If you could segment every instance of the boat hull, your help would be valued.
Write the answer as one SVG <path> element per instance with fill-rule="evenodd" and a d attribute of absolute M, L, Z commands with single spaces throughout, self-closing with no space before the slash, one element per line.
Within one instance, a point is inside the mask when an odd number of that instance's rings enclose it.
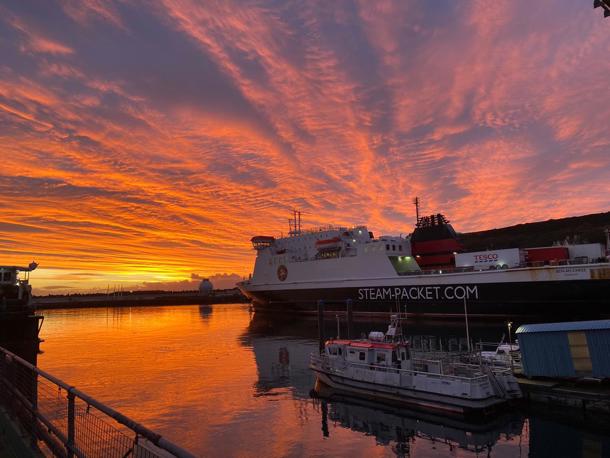
<path fill-rule="evenodd" d="M 14 342 L 37 341 L 43 317 L 31 312 L 0 312 L 0 346 L 4 346 Z"/>
<path fill-rule="evenodd" d="M 312 366 L 312 370 L 316 373 L 318 381 L 338 392 L 356 396 L 362 398 L 384 403 L 394 406 L 398 405 L 426 411 L 435 411 L 444 415 L 459 417 L 467 417 L 473 415 L 481 415 L 492 414 L 509 402 L 505 399 L 500 399 L 496 397 L 492 397 L 481 399 L 464 399 L 416 390 L 391 386 L 386 386 L 359 380 L 352 379 L 328 372 Z"/>
<path fill-rule="evenodd" d="M 251 299 L 257 312 L 286 313 L 316 313 L 318 300 L 324 301 L 325 311 L 344 311 L 348 300 L 352 301 L 354 313 L 358 315 L 383 316 L 396 312 L 398 304 L 407 315 L 434 318 L 464 318 L 465 305 L 470 318 L 488 318 L 507 319 L 534 318 L 555 320 L 560 318 L 579 319 L 595 319 L 610 318 L 610 279 L 591 280 L 501 282 L 435 283 L 421 284 L 399 280 L 381 285 L 370 286 L 371 282 L 344 282 L 352 286 L 340 286 L 326 287 L 322 284 L 294 284 L 291 288 L 257 287 L 253 288 L 246 285 L 239 285 L 243 293 Z"/>

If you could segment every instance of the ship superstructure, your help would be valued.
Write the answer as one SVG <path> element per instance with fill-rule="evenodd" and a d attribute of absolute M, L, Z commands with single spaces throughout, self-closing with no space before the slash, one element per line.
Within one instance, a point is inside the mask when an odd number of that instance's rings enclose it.
<path fill-rule="evenodd" d="M 38 264 L 34 262 L 25 267 L 13 266 L 0 266 L 0 345 L 8 348 L 19 342 L 36 342 L 36 349 L 38 344 L 38 337 L 43 317 L 34 313 L 34 308 L 31 301 L 32 297 L 32 289 L 29 283 L 29 273 L 37 268 Z"/>
<path fill-rule="evenodd" d="M 381 277 L 409 272 L 415 273 L 421 270 L 411 255 L 410 240 L 400 236 L 383 236 L 376 239 L 366 226 L 354 227 L 329 227 L 312 230 L 295 232 L 287 237 L 277 238 L 266 236 L 252 237 L 253 247 L 258 251 L 251 284 L 291 284 L 295 281 L 312 280 L 328 280 L 333 279 Z"/>
<path fill-rule="evenodd" d="M 0 311 L 13 310 L 20 310 L 29 306 L 32 296 L 32 289 L 29 283 L 29 273 L 37 268 L 37 264 L 33 262 L 26 267 L 10 266 L 0 266 Z"/>
<path fill-rule="evenodd" d="M 417 219 L 416 229 L 411 236 L 376 236 L 365 226 L 320 228 L 313 230 L 301 230 L 300 214 L 296 212 L 287 237 L 257 236 L 251 239 L 257 254 L 254 271 L 250 279 L 238 285 L 244 294 L 253 300 L 256 310 L 284 312 L 313 312 L 319 300 L 343 310 L 346 300 L 352 300 L 356 312 L 388 314 L 400 306 L 410 314 L 443 317 L 462 316 L 467 305 L 469 315 L 475 317 L 507 317 L 513 319 L 523 316 L 591 318 L 610 316 L 610 267 L 605 248 L 600 244 L 588 244 L 553 247 L 518 248 L 465 253 L 456 233 L 442 214 Z"/>

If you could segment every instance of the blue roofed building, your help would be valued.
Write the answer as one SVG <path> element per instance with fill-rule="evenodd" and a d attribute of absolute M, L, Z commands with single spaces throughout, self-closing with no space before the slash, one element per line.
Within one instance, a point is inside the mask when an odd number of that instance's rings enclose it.
<path fill-rule="evenodd" d="M 522 355 L 523 373 L 529 377 L 581 378 L 586 377 L 601 378 L 610 378 L 610 320 L 533 324 L 522 325 L 516 331 Z"/>

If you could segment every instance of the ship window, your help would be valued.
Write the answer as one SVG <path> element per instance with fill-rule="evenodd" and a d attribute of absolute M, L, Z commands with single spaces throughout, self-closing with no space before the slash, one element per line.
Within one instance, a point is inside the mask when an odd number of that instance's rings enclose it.
<path fill-rule="evenodd" d="M 339 346 L 338 350 L 338 354 L 341 355 L 342 355 L 342 350 Z"/>
<path fill-rule="evenodd" d="M 355 354 L 355 351 L 353 350 L 349 350 L 350 355 L 351 354 Z"/>
<path fill-rule="evenodd" d="M 396 247 L 393 243 L 392 248 L 392 250 L 395 251 L 396 249 Z"/>
<path fill-rule="evenodd" d="M 392 362 L 397 362 L 398 360 L 397 352 L 396 351 L 392 351 Z"/>
<path fill-rule="evenodd" d="M 404 351 L 402 351 L 401 354 L 401 360 L 405 360 L 406 359 L 406 355 Z"/>
<path fill-rule="evenodd" d="M 3 275 L 3 280 L 4 282 L 8 282 L 12 279 L 11 278 L 10 272 L 4 272 Z"/>
<path fill-rule="evenodd" d="M 365 361 L 365 352 L 359 352 L 359 360 L 361 361 Z"/>
<path fill-rule="evenodd" d="M 399 250 L 402 251 L 402 245 L 399 245 Z"/>
<path fill-rule="evenodd" d="M 377 353 L 376 358 L 377 356 L 377 363 L 384 363 L 386 361 L 386 357 L 385 353 Z"/>
<path fill-rule="evenodd" d="M 389 251 L 390 249 L 390 245 L 388 244 L 386 244 L 386 250 Z"/>

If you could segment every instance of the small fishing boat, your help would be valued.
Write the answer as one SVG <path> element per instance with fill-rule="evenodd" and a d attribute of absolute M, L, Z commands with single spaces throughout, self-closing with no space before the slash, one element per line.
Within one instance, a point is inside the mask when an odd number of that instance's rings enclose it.
<path fill-rule="evenodd" d="M 483 362 L 494 365 L 508 367 L 521 365 L 520 349 L 518 343 L 519 342 L 511 343 L 507 343 L 503 341 L 497 345 L 496 350 L 490 351 L 480 350 L 480 356 Z"/>
<path fill-rule="evenodd" d="M 466 416 L 477 413 L 488 414 L 513 399 L 521 397 L 521 392 L 517 381 L 509 369 L 485 364 L 466 364 L 454 359 L 419 359 L 412 356 L 408 342 L 403 338 L 400 315 L 392 315 L 387 332 L 371 332 L 367 339 L 353 340 L 332 339 L 325 343 L 323 352 L 311 356 L 310 367 L 317 375 L 318 381 L 338 391 L 395 405 L 400 404 L 421 409 L 441 411 L 447 414 Z"/>

